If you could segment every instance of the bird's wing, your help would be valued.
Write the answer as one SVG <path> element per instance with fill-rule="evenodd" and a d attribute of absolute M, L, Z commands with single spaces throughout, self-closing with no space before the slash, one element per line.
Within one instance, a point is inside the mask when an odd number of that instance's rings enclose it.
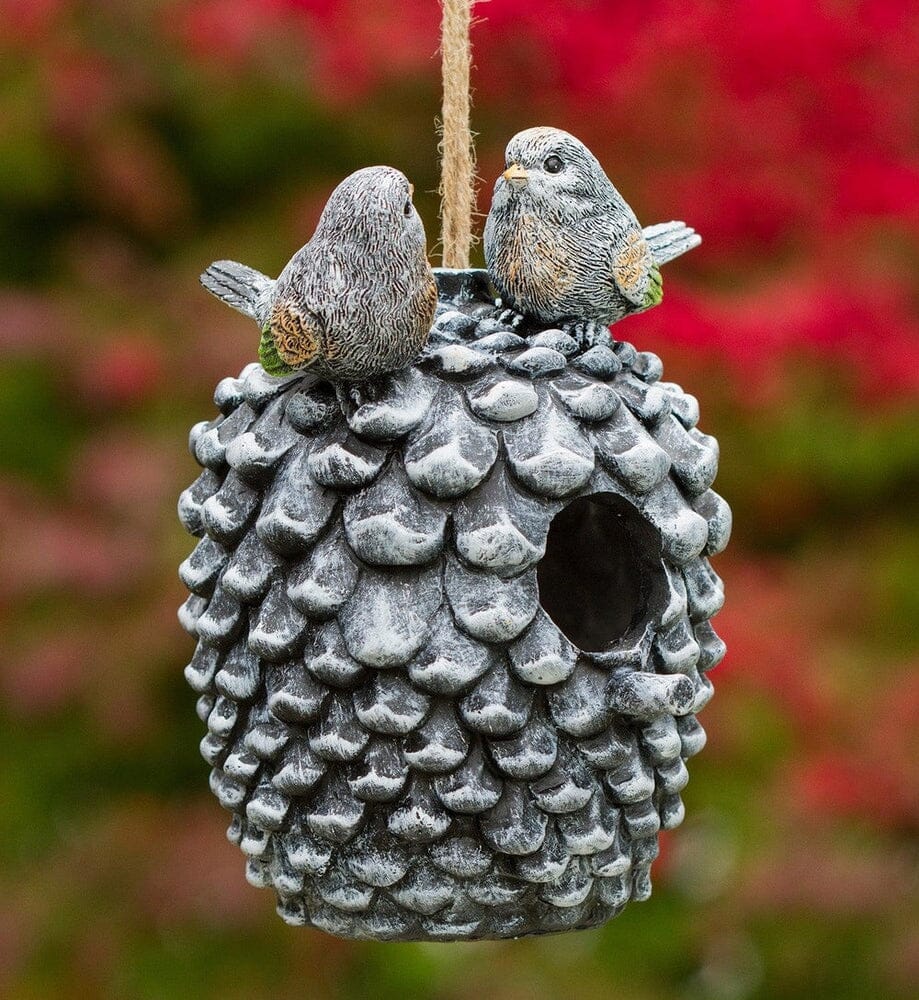
<path fill-rule="evenodd" d="M 640 229 L 631 228 L 616 241 L 613 250 L 612 272 L 614 280 L 619 291 L 629 301 L 640 306 L 645 303 L 649 287 L 649 276 L 653 266 L 653 259 L 648 245 Z"/>
<path fill-rule="evenodd" d="M 269 374 L 282 375 L 306 368 L 313 364 L 319 356 L 322 333 L 322 322 L 316 315 L 297 303 L 282 300 L 276 302 L 272 310 L 269 323 L 263 331 L 259 349 L 259 360 Z"/>
<path fill-rule="evenodd" d="M 254 319 L 262 324 L 266 318 L 268 306 L 275 284 L 273 280 L 259 271 L 234 261 L 221 260 L 213 263 L 200 275 L 201 285 L 216 297 L 238 311 Z"/>
<path fill-rule="evenodd" d="M 649 246 L 655 263 L 661 265 L 700 245 L 701 237 L 690 227 L 681 221 L 673 221 L 649 226 L 644 228 L 643 235 Z"/>
<path fill-rule="evenodd" d="M 659 304 L 663 298 L 662 276 L 659 268 L 655 262 L 650 269 L 648 285 L 642 303 L 642 308 L 647 309 Z"/>

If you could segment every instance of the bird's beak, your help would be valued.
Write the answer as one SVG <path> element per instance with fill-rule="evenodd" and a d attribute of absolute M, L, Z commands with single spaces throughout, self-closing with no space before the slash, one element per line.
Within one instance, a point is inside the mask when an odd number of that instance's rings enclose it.
<path fill-rule="evenodd" d="M 410 181 L 409 186 L 409 197 L 410 201 L 413 197 L 414 191 L 414 186 Z"/>
<path fill-rule="evenodd" d="M 513 186 L 519 188 L 525 186 L 528 182 L 528 172 L 518 164 L 514 163 L 503 172 L 502 177 Z"/>

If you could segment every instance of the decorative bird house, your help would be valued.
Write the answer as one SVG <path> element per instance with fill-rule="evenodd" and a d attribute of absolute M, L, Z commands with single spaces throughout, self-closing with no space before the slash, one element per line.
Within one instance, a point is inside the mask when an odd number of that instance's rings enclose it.
<path fill-rule="evenodd" d="M 712 489 L 718 443 L 697 429 L 698 403 L 662 376 L 660 359 L 617 340 L 582 346 L 562 330 L 504 326 L 484 271 L 438 271 L 439 303 L 427 350 L 409 369 L 386 376 L 368 399 L 300 375 L 274 379 L 255 363 L 217 387 L 218 418 L 193 428 L 190 449 L 205 470 L 179 501 L 182 523 L 200 540 L 180 572 L 191 592 L 180 619 L 199 644 L 186 673 L 208 731 L 201 744 L 215 795 L 233 816 L 228 835 L 248 857 L 249 881 L 275 890 L 283 919 L 354 938 L 439 940 L 499 938 L 594 926 L 616 915 L 630 898 L 647 899 L 659 832 L 681 823 L 687 760 L 705 744 L 696 715 L 713 693 L 707 674 L 725 652 L 709 621 L 722 605 L 722 585 L 707 560 L 729 540 L 730 510 Z"/>

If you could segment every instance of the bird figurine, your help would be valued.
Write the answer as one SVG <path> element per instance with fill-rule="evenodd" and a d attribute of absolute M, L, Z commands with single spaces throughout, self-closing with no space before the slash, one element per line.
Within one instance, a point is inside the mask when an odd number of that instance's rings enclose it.
<path fill-rule="evenodd" d="M 333 382 L 358 385 L 408 365 L 426 343 L 436 307 L 438 290 L 428 261 L 424 226 L 412 202 L 413 187 L 401 172 L 385 165 L 356 170 L 336 187 L 326 203 L 312 239 L 296 253 L 275 280 L 246 265 L 224 259 L 211 264 L 199 278 L 206 289 L 233 308 L 257 321 L 262 332 L 258 355 L 263 368 L 271 375 L 282 376 L 305 370 Z"/>
<path fill-rule="evenodd" d="M 566 327 L 582 342 L 594 340 L 613 322 L 661 303 L 663 293 L 660 266 L 700 244 L 702 238 L 682 222 L 675 221 L 642 228 L 634 214 L 588 148 L 572 134 L 552 127 L 535 127 L 516 134 L 507 145 L 504 173 L 498 178 L 484 232 L 485 258 L 490 275 L 502 298 L 506 316 L 520 322 L 520 314 Z"/>

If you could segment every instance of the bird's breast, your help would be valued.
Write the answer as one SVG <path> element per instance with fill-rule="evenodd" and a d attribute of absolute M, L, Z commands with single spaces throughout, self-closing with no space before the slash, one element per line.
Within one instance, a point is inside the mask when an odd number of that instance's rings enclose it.
<path fill-rule="evenodd" d="M 550 309 L 571 287 L 575 280 L 572 258 L 562 228 L 548 224 L 533 213 L 522 213 L 509 223 L 505 238 L 498 240 L 496 259 L 496 270 L 504 283 L 506 292 L 521 305 L 534 313 Z"/>

